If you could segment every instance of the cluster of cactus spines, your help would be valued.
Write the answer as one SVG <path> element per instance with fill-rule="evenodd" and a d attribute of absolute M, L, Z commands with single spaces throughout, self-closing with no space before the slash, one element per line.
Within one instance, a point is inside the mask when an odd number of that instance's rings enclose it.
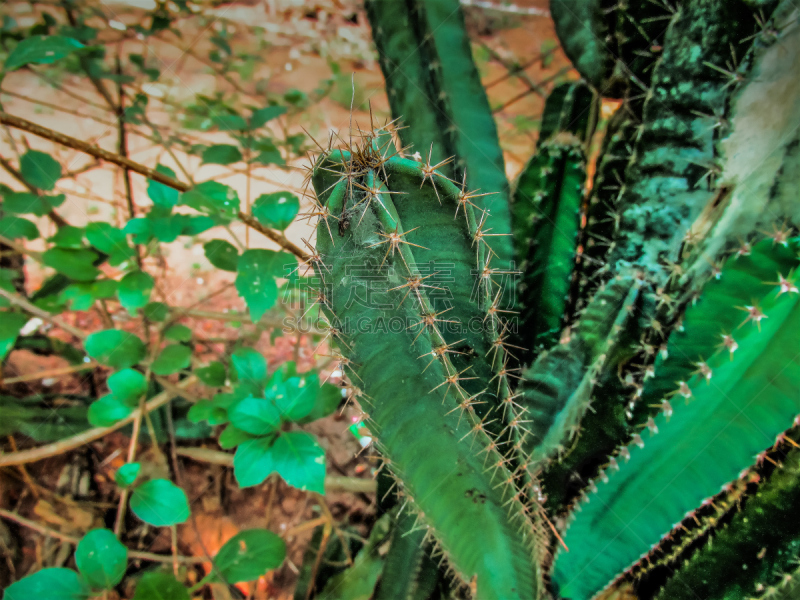
<path fill-rule="evenodd" d="M 588 598 L 661 539 L 664 532 L 732 479 L 800 413 L 795 381 L 800 377 L 800 365 L 789 356 L 800 327 L 800 297 L 787 282 L 798 265 L 797 240 L 787 241 L 785 246 L 768 239 L 754 245 L 748 255 L 730 258 L 717 279 L 709 281 L 701 298 L 685 314 L 682 332 L 672 334 L 663 359 L 657 361 L 653 377 L 644 388 L 642 401 L 657 405 L 661 414 L 647 419 L 641 433 L 611 461 L 587 503 L 581 503 L 564 541 L 573 551 L 557 556 L 554 579 L 563 586 L 562 592 L 573 598 Z M 649 490 L 644 508 L 640 490 L 645 484 Z"/>
<path fill-rule="evenodd" d="M 582 248 L 576 275 L 570 295 L 574 300 L 576 309 L 582 308 L 608 273 L 607 257 L 613 248 L 619 225 L 618 198 L 624 184 L 625 170 L 632 155 L 638 124 L 628 109 L 627 104 L 616 111 L 607 124 L 601 152 L 596 167 L 596 172 L 586 208 L 586 225 L 581 231 L 580 244 Z"/>
<path fill-rule="evenodd" d="M 512 197 L 513 230 L 516 261 L 522 274 L 517 283 L 517 302 L 520 313 L 517 339 L 522 349 L 520 359 L 523 364 L 530 364 L 538 347 L 549 347 L 556 342 L 563 327 L 576 255 L 584 186 L 586 178 L 586 146 L 592 132 L 598 104 L 596 96 L 587 85 L 577 82 L 563 84 L 555 88 L 546 101 L 537 150 L 518 176 Z"/>
<path fill-rule="evenodd" d="M 512 461 L 504 452 L 523 427 L 523 419 L 510 396 L 505 365 L 506 339 L 500 314 L 492 310 L 500 288 L 497 278 L 503 275 L 492 267 L 493 253 L 482 212 L 473 210 L 471 194 L 434 169 L 429 161 L 406 158 L 368 137 L 346 151 L 326 151 L 316 165 L 311 179 L 320 202 L 317 240 L 324 301 L 322 309 L 330 319 L 353 382 L 362 388 L 361 401 L 368 415 L 365 420 L 392 473 L 402 482 L 404 495 L 454 571 L 468 582 L 476 575 L 479 593 L 485 598 L 537 597 L 539 587 L 535 537 L 528 495 L 515 486 L 526 470 L 525 461 Z M 481 527 L 484 543 L 476 546 L 469 537 L 475 527 Z"/>
<path fill-rule="evenodd" d="M 477 207 L 486 210 L 486 228 L 497 234 L 509 234 L 511 230 L 509 207 L 509 188 L 496 127 L 483 86 L 472 58 L 470 43 L 464 25 L 464 18 L 458 0 L 401 0 L 395 1 L 367 0 L 366 7 L 383 72 L 392 113 L 402 117 L 405 127 L 398 131 L 401 141 L 423 155 L 430 155 L 435 164 L 452 157 L 452 163 L 441 168 L 442 174 L 458 182 L 466 178 L 468 188 L 484 194 L 473 199 Z M 500 266 L 509 267 L 512 259 L 511 239 L 496 239 L 493 248 Z"/>

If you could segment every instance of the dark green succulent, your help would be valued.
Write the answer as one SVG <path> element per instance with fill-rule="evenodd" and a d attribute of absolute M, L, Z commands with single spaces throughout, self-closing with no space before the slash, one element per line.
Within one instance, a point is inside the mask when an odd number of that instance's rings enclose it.
<path fill-rule="evenodd" d="M 790 0 L 554 1 L 551 8 L 564 49 L 584 79 L 556 86 L 546 104 L 538 147 L 515 184 L 509 187 L 493 120 L 475 68 L 457 0 L 373 0 L 367 5 L 394 115 L 403 121 L 397 148 L 389 128 L 375 128 L 346 150 L 328 149 L 315 162 L 312 179 L 317 199 L 317 270 L 322 282 L 319 299 L 386 466 L 396 478 L 403 506 L 372 598 L 474 597 L 490 600 L 606 597 L 731 599 L 791 596 L 800 547 L 797 416 L 800 412 L 800 294 L 797 287 L 800 162 L 800 10 Z M 602 95 L 624 100 L 606 126 L 600 156 L 588 157 Z M 325 598 L 358 598 L 344 584 Z M 596 166 L 592 184 L 585 180 L 590 157 Z M 448 573 L 439 572 L 430 558 L 440 558 Z"/>

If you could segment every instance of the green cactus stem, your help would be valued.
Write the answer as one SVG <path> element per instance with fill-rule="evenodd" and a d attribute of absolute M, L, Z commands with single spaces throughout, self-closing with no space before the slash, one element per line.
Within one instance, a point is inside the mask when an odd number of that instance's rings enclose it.
<path fill-rule="evenodd" d="M 458 0 L 399 0 L 395 1 L 369 0 L 366 6 L 386 83 L 393 118 L 401 119 L 406 128 L 398 130 L 402 142 L 435 165 L 454 157 L 452 164 L 442 164 L 439 172 L 457 181 L 466 180 L 467 188 L 486 194 L 473 200 L 478 207 L 487 211 L 487 226 L 494 234 L 509 235 L 511 231 L 508 184 L 496 126 L 472 56 L 469 39 L 464 26 L 464 17 Z M 500 265 L 507 269 L 512 259 L 511 240 L 500 236 L 493 246 Z"/>
<path fill-rule="evenodd" d="M 800 499 L 800 452 L 793 450 L 781 461 L 781 467 L 774 470 L 766 481 L 758 485 L 756 491 L 744 499 L 743 504 L 722 527 L 712 533 L 703 546 L 674 566 L 675 573 L 656 597 L 660 600 L 687 600 L 699 597 L 719 600 L 760 597 L 781 600 L 795 597 L 798 590 L 797 581 L 790 573 L 796 567 L 800 549 L 800 513 L 796 510 Z"/>
<path fill-rule="evenodd" d="M 645 103 L 643 119 L 619 203 L 621 212 L 618 238 L 609 258 L 612 268 L 625 264 L 636 264 L 652 272 L 660 286 L 667 276 L 658 264 L 664 260 L 675 260 L 678 248 L 693 222 L 715 195 L 709 182 L 716 170 L 715 129 L 720 115 L 725 115 L 737 74 L 735 67 L 725 67 L 731 60 L 731 47 L 737 57 L 747 55 L 757 23 L 753 11 L 740 0 L 691 0 L 680 5 L 672 19 L 666 34 L 662 56 L 654 71 L 652 85 Z"/>
<path fill-rule="evenodd" d="M 438 566 L 430 556 L 431 544 L 426 542 L 427 530 L 417 527 L 418 517 L 410 511 L 405 511 L 397 517 L 393 530 L 390 547 L 386 556 L 385 565 L 374 596 L 374 600 L 428 600 L 433 593 L 439 579 Z"/>
<path fill-rule="evenodd" d="M 492 288 L 491 274 L 478 270 L 488 240 L 481 240 L 471 205 L 463 201 L 463 191 L 421 162 L 381 156 L 369 139 L 355 154 L 342 153 L 344 173 L 326 199 L 326 212 L 317 227 L 317 243 L 324 286 L 323 310 L 327 313 L 353 382 L 361 388 L 362 402 L 368 414 L 367 422 L 390 468 L 403 485 L 404 492 L 455 572 L 467 582 L 476 576 L 480 598 L 495 599 L 537 598 L 539 571 L 533 566 L 533 531 L 526 515 L 528 510 L 514 486 L 515 478 L 507 469 L 508 460 L 497 452 L 497 444 L 487 433 L 488 422 L 502 417 L 494 412 L 482 421 L 475 410 L 483 394 L 469 394 L 462 385 L 471 374 L 459 372 L 452 359 L 467 351 L 444 338 L 445 322 L 428 318 L 436 314 L 430 295 L 436 288 L 419 269 L 425 264 L 414 253 L 441 243 L 439 228 L 431 223 L 408 228 L 400 215 L 416 209 L 420 214 L 446 206 L 467 247 L 471 247 L 473 272 L 468 278 L 480 287 Z M 417 178 L 416 194 L 393 194 L 396 180 L 412 174 Z M 475 528 L 482 532 L 482 544 L 474 544 Z M 323 173 L 314 183 L 325 185 Z"/>
<path fill-rule="evenodd" d="M 523 169 L 515 185 L 512 207 L 516 260 L 522 274 L 517 285 L 519 312 L 518 345 L 522 347 L 518 355 L 522 364 L 531 364 L 537 348 L 553 346 L 562 328 L 576 256 L 584 182 L 586 178 L 585 161 L 585 148 L 597 111 L 597 103 L 591 90 L 583 83 L 567 83 L 557 87 L 547 99 L 537 151 Z"/>
<path fill-rule="evenodd" d="M 797 266 L 797 239 L 783 246 L 766 239 L 756 252 L 729 261 L 719 278 L 710 281 L 698 303 L 687 311 L 683 324 L 684 336 L 672 336 L 663 364 L 657 364 L 654 381 L 660 386 L 671 385 L 671 391 L 655 395 L 662 412 L 646 424 L 652 435 L 640 434 L 612 462 L 600 478 L 605 481 L 587 504 L 581 504 L 564 540 L 572 551 L 558 554 L 554 577 L 564 594 L 576 599 L 588 598 L 609 582 L 613 575 L 631 564 L 687 513 L 735 477 L 743 467 L 790 424 L 800 411 L 800 364 L 792 350 L 800 324 L 800 295 L 790 282 L 791 268 L 783 267 L 768 279 L 762 277 L 768 263 Z M 716 339 L 715 353 L 703 354 L 703 339 Z M 675 377 L 690 364 L 695 373 L 680 380 Z M 725 331 L 726 316 L 735 324 Z M 750 298 L 741 305 L 737 299 L 745 295 Z M 686 343 L 696 335 L 698 346 Z M 681 354 L 681 343 L 690 349 Z"/>

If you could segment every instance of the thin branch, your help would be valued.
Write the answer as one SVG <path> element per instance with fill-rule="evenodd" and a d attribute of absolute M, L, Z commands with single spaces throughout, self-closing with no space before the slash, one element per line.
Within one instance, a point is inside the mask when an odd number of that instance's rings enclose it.
<path fill-rule="evenodd" d="M 78 150 L 99 159 L 131 170 L 170 187 L 184 192 L 189 190 L 191 186 L 124 157 L 78 139 L 52 130 L 22 118 L 0 111 L 0 123 L 38 136 L 64 146 Z"/>
<path fill-rule="evenodd" d="M 80 539 L 60 532 L 30 520 L 10 511 L 0 508 L 0 517 L 28 528 L 41 534 L 47 536 L 62 540 L 76 546 L 80 541 Z M 147 552 L 128 550 L 128 558 L 156 562 L 170 563 L 177 558 L 178 562 L 185 564 L 198 564 L 209 562 L 208 559 L 201 557 L 186 557 L 182 556 L 174 557 L 170 555 L 161 555 Z"/>
<path fill-rule="evenodd" d="M 67 375 L 86 370 L 91 370 L 101 365 L 93 361 L 88 363 L 84 363 L 58 368 L 41 371 L 34 373 L 30 373 L 15 377 L 0 379 L 0 385 L 8 385 L 25 382 L 39 380 L 52 377 L 58 377 L 63 375 Z"/>
<path fill-rule="evenodd" d="M 94 428 L 73 436 L 45 446 L 6 454 L 0 454 L 0 467 L 31 463 L 64 453 L 87 444 L 123 427 L 138 417 L 141 411 L 137 408 L 128 416 L 111 426 Z M 189 387 L 198 381 L 197 376 L 191 375 L 177 384 L 153 397 L 145 404 L 146 412 L 153 412 L 171 400 L 178 393 L 174 393 Z"/>
<path fill-rule="evenodd" d="M 303 250 L 287 239 L 284 234 L 268 228 L 259 223 L 255 218 L 240 211 L 237 217 L 243 222 L 276 243 L 280 246 L 305 262 L 310 261 L 310 256 L 306 254 Z"/>
<path fill-rule="evenodd" d="M 41 264 L 43 261 L 41 253 L 36 251 L 30 250 L 10 239 L 0 234 L 0 243 L 21 254 L 29 256 Z"/>
<path fill-rule="evenodd" d="M 191 186 L 127 158 L 117 153 L 111 152 L 73 137 L 52 130 L 22 118 L 0 111 L 0 123 L 25 131 L 64 146 L 72 148 L 142 175 L 148 178 L 183 192 L 188 191 Z M 268 228 L 259 223 L 254 217 L 238 212 L 239 219 L 303 261 L 308 261 L 310 257 L 301 249 L 286 238 L 284 234 Z"/>
<path fill-rule="evenodd" d="M 0 295 L 29 313 L 54 324 L 69 333 L 82 340 L 86 339 L 86 333 L 79 329 L 65 322 L 57 316 L 52 315 L 36 306 L 21 296 L 0 288 Z"/>
<path fill-rule="evenodd" d="M 377 484 L 375 480 L 365 479 L 355 477 L 335 476 L 325 476 L 325 485 L 326 491 L 333 492 L 372 493 L 376 491 Z M 224 452 L 203 448 L 179 448 L 176 448 L 177 455 L 192 459 L 201 462 L 229 467 L 233 465 L 233 455 Z"/>

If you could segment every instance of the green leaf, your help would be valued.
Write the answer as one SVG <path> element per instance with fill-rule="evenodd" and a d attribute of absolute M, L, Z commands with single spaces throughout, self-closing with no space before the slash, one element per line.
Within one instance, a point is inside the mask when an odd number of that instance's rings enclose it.
<path fill-rule="evenodd" d="M 193 423 L 198 423 L 205 421 L 212 426 L 223 424 L 228 421 L 227 410 L 214 405 L 210 400 L 201 400 L 191 406 L 187 414 L 188 420 Z"/>
<path fill-rule="evenodd" d="M 108 262 L 112 266 L 117 266 L 135 255 L 135 251 L 128 243 L 126 235 L 121 229 L 113 226 L 106 222 L 91 222 L 86 227 L 85 234 L 86 238 L 93 247 L 109 256 Z"/>
<path fill-rule="evenodd" d="M 285 253 L 262 249 L 246 250 L 239 258 L 238 265 L 238 274 L 235 281 L 235 286 L 239 294 L 246 302 L 253 322 L 259 321 L 266 311 L 273 307 L 278 297 L 278 287 L 274 278 L 283 274 L 283 266 L 286 262 Z"/>
<path fill-rule="evenodd" d="M 57 230 L 56 234 L 47 240 L 59 248 L 71 249 L 79 249 L 83 247 L 84 229 L 68 225 L 65 225 Z"/>
<path fill-rule="evenodd" d="M 62 302 L 71 302 L 71 306 L 72 310 L 84 311 L 89 310 L 97 299 L 103 299 L 112 298 L 116 296 L 118 282 L 110 279 L 104 279 L 86 283 L 72 283 L 59 294 L 58 299 Z"/>
<path fill-rule="evenodd" d="M 27 183 L 39 189 L 46 191 L 52 190 L 57 182 L 61 178 L 62 172 L 60 164 L 49 154 L 33 150 L 29 150 L 20 158 L 20 172 Z"/>
<path fill-rule="evenodd" d="M 75 553 L 75 561 L 79 571 L 91 588 L 96 589 L 111 589 L 121 581 L 127 569 L 128 550 L 115 536 L 109 529 L 95 529 L 88 532 L 78 544 Z"/>
<path fill-rule="evenodd" d="M 290 377 L 282 387 L 281 393 L 275 395 L 274 400 L 283 418 L 289 421 L 296 422 L 307 416 L 315 406 L 319 389 L 319 380 L 317 374 L 312 374 L 307 377 Z"/>
<path fill-rule="evenodd" d="M 254 439 L 254 436 L 237 428 L 233 424 L 228 424 L 219 436 L 218 440 L 219 446 L 223 449 L 231 449 L 248 440 Z"/>
<path fill-rule="evenodd" d="M 132 407 L 138 406 L 139 400 L 147 391 L 147 382 L 145 376 L 141 373 L 132 369 L 123 369 L 111 375 L 107 380 L 108 386 L 115 397 Z"/>
<path fill-rule="evenodd" d="M 266 165 L 275 164 L 283 167 L 286 164 L 277 146 L 270 139 L 261 139 L 254 142 L 254 149 L 260 153 L 253 159 L 253 162 Z"/>
<path fill-rule="evenodd" d="M 261 484 L 271 473 L 277 473 L 291 486 L 324 494 L 325 462 L 325 454 L 312 435 L 303 432 L 290 432 L 281 434 L 273 442 L 273 438 L 259 438 L 241 443 L 234 456 L 234 473 L 241 488 Z"/>
<path fill-rule="evenodd" d="M 3 600 L 87 600 L 91 595 L 90 590 L 86 584 L 75 571 L 63 568 L 45 568 L 20 580 L 6 588 Z"/>
<path fill-rule="evenodd" d="M 141 484 L 135 489 L 130 501 L 130 507 L 132 511 L 139 519 L 153 526 L 168 526 L 185 522 L 190 517 L 190 511 L 186 495 L 182 489 L 165 479 L 154 479 Z"/>
<path fill-rule="evenodd" d="M 342 400 L 342 389 L 332 384 L 324 383 L 317 394 L 316 402 L 309 414 L 297 421 L 300 424 L 304 424 L 326 417 L 335 412 Z"/>
<path fill-rule="evenodd" d="M 230 165 L 241 161 L 243 157 L 238 147 L 228 144 L 220 144 L 208 147 L 202 152 L 202 164 L 209 164 Z"/>
<path fill-rule="evenodd" d="M 228 412 L 228 417 L 232 424 L 241 430 L 253 435 L 267 435 L 277 430 L 280 425 L 280 412 L 274 402 L 263 398 L 248 396 L 234 405 Z"/>
<path fill-rule="evenodd" d="M 2 312 L 0 315 L 0 361 L 4 360 L 15 344 L 20 331 L 28 321 L 29 317 L 21 313 L 15 312 Z"/>
<path fill-rule="evenodd" d="M 200 212 L 213 215 L 219 215 L 227 219 L 232 219 L 236 217 L 239 211 L 240 201 L 236 192 L 233 188 L 214 181 L 206 181 L 183 193 L 182 198 L 182 203 Z"/>
<path fill-rule="evenodd" d="M 238 115 L 226 114 L 222 114 L 212 117 L 212 123 L 221 131 L 243 131 L 247 130 L 247 123 L 244 118 Z"/>
<path fill-rule="evenodd" d="M 133 412 L 134 408 L 124 401 L 113 394 L 107 394 L 94 402 L 89 406 L 88 413 L 88 420 L 91 425 L 95 427 L 108 427 L 127 417 Z"/>
<path fill-rule="evenodd" d="M 147 191 L 148 196 L 154 205 L 161 206 L 167 208 L 171 208 L 178 204 L 179 198 L 179 191 L 166 185 L 154 180 L 149 180 Z M 158 164 L 155 169 L 159 173 L 166 175 L 174 179 L 176 175 L 174 171 L 168 167 Z"/>
<path fill-rule="evenodd" d="M 142 310 L 143 313 L 149 320 L 158 322 L 166 320 L 169 315 L 169 306 L 161 302 L 149 302 Z"/>
<path fill-rule="evenodd" d="M 135 315 L 137 309 L 142 308 L 148 304 L 155 283 L 153 277 L 142 271 L 135 271 L 125 275 L 120 281 L 117 292 L 121 305 L 127 309 L 131 315 Z"/>
<path fill-rule="evenodd" d="M 250 118 L 249 129 L 254 130 L 261 128 L 269 121 L 282 115 L 287 112 L 287 108 L 283 106 L 267 106 L 253 112 Z"/>
<path fill-rule="evenodd" d="M 81 43 L 74 39 L 58 35 L 50 36 L 37 35 L 29 37 L 21 41 L 10 53 L 4 65 L 4 70 L 12 71 L 31 63 L 36 64 L 49 64 L 61 59 L 73 52 L 84 47 Z"/>
<path fill-rule="evenodd" d="M 76 281 L 89 281 L 93 280 L 100 275 L 100 271 L 93 265 L 99 258 L 96 252 L 86 249 L 74 249 L 52 248 L 43 253 L 42 258 L 44 264 L 55 269 L 58 272 Z"/>
<path fill-rule="evenodd" d="M 17 214 L 34 214 L 38 216 L 45 216 L 54 208 L 61 205 L 65 199 L 65 195 L 61 194 L 53 196 L 39 195 L 28 192 L 13 192 L 4 194 L 3 203 L 3 210 L 8 213 Z"/>
<path fill-rule="evenodd" d="M 168 328 L 164 333 L 165 339 L 178 342 L 189 342 L 192 337 L 192 331 L 188 326 L 177 324 Z"/>
<path fill-rule="evenodd" d="M 0 219 L 0 233 L 6 237 L 11 239 L 24 238 L 31 240 L 35 239 L 39 237 L 39 232 L 37 226 L 32 222 L 21 217 L 13 216 L 8 216 Z"/>
<path fill-rule="evenodd" d="M 300 201 L 294 194 L 287 192 L 275 192 L 277 193 L 265 194 L 258 197 L 253 205 L 252 210 L 253 216 L 262 224 L 268 227 L 283 231 L 293 220 L 299 212 L 300 205 Z"/>
<path fill-rule="evenodd" d="M 142 576 L 137 585 L 133 598 L 133 600 L 190 600 L 189 591 L 170 574 L 162 571 L 147 572 Z"/>
<path fill-rule="evenodd" d="M 146 348 L 142 340 L 133 334 L 115 329 L 111 329 L 93 333 L 88 336 L 84 344 L 86 351 L 91 357 L 108 366 L 119 368 L 126 368 L 135 365 L 146 357 Z"/>
<path fill-rule="evenodd" d="M 232 354 L 231 359 L 234 369 L 234 373 L 239 381 L 246 382 L 262 387 L 266 384 L 267 378 L 267 364 L 265 359 L 259 352 L 252 348 L 243 347 L 238 349 Z"/>
<path fill-rule="evenodd" d="M 132 463 L 127 463 L 121 466 L 115 473 L 115 482 L 120 487 L 131 487 L 136 480 L 141 470 L 141 464 L 137 462 Z"/>
<path fill-rule="evenodd" d="M 225 366 L 220 362 L 216 361 L 210 363 L 204 367 L 199 368 L 194 370 L 194 374 L 205 384 L 211 387 L 220 387 L 225 385 L 226 375 Z"/>
<path fill-rule="evenodd" d="M 208 242 L 203 246 L 206 257 L 213 266 L 226 271 L 236 272 L 239 256 L 238 250 L 233 245 L 228 242 L 223 240 L 216 239 Z"/>
<path fill-rule="evenodd" d="M 270 531 L 262 529 L 251 529 L 240 532 L 225 543 L 213 559 L 214 566 L 226 583 L 233 584 L 240 582 L 255 580 L 269 570 L 279 567 L 283 562 L 286 556 L 286 546 L 284 541 L 278 536 Z"/>
<path fill-rule="evenodd" d="M 151 371 L 157 375 L 169 375 L 189 367 L 191 360 L 191 348 L 181 344 L 173 344 L 165 347 L 151 364 Z"/>

